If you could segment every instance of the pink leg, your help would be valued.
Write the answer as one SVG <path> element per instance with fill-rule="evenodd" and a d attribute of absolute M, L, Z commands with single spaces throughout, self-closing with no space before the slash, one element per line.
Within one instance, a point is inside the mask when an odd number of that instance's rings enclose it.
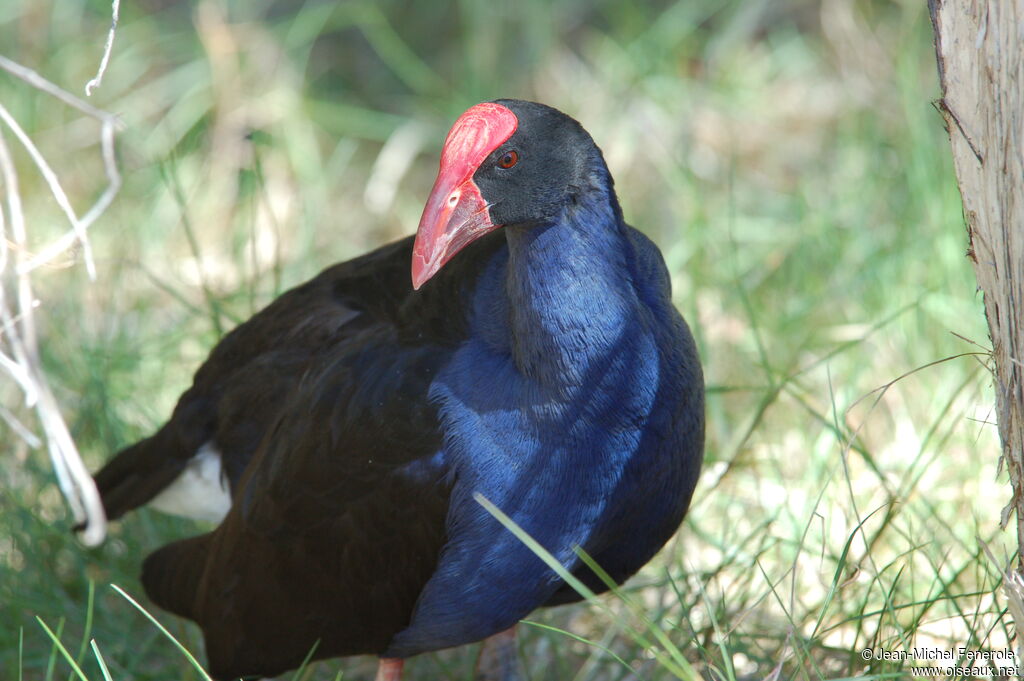
<path fill-rule="evenodd" d="M 397 658 L 381 658 L 376 676 L 374 681 L 400 681 L 404 660 Z"/>
<path fill-rule="evenodd" d="M 514 627 L 494 635 L 484 640 L 481 649 L 476 668 L 475 681 L 521 681 L 524 677 L 519 660 L 516 642 L 516 631 Z"/>

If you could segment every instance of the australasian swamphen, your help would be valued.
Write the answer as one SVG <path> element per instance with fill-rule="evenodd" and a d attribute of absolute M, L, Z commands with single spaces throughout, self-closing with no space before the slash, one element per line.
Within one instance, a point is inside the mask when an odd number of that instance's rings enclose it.
<path fill-rule="evenodd" d="M 694 341 L 670 300 L 670 280 L 659 251 L 646 237 L 625 223 L 601 152 L 577 121 L 544 104 L 500 99 L 472 107 L 455 122 L 444 144 L 439 172 L 415 235 L 324 271 L 281 297 L 221 340 L 160 431 L 120 453 L 95 476 L 111 519 L 146 502 L 170 512 L 221 520 L 215 531 L 164 546 L 144 561 L 142 580 L 148 596 L 161 607 L 198 622 L 204 633 L 210 670 L 218 678 L 276 674 L 299 665 L 315 644 L 315 658 L 374 653 L 382 658 L 377 679 L 397 679 L 406 657 L 494 637 L 508 642 L 508 630 L 537 607 L 572 602 L 580 597 L 477 502 L 477 492 L 492 501 L 594 591 L 606 585 L 582 563 L 573 547 L 583 548 L 618 583 L 630 577 L 657 552 L 680 525 L 696 484 L 703 451 L 703 379 Z"/>

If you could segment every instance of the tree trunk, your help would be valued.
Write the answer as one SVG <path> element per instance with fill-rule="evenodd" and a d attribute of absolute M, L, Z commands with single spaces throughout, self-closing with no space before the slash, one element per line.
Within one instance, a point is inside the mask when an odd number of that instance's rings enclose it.
<path fill-rule="evenodd" d="M 946 120 L 966 219 L 969 243 L 967 254 L 973 263 L 979 287 L 983 292 L 993 351 L 999 431 L 1013 492 L 1002 518 L 1004 527 L 1015 510 L 1019 548 L 1024 549 L 1024 363 L 1024 160 L 1021 146 L 1024 141 L 1024 0 L 930 0 L 942 94 L 938 106 Z"/>
<path fill-rule="evenodd" d="M 1020 642 L 1024 624 L 1024 582 L 1020 579 L 1024 566 L 1024 0 L 929 0 L 934 32 L 941 91 L 938 107 L 945 119 L 963 203 L 969 243 L 967 254 L 974 265 L 978 286 L 982 290 L 993 351 L 998 425 L 1002 446 L 1001 466 L 1006 465 L 1013 493 L 1001 516 L 1004 528 L 1015 514 L 1018 543 L 1017 574 L 1009 574 L 1006 583 Z"/>

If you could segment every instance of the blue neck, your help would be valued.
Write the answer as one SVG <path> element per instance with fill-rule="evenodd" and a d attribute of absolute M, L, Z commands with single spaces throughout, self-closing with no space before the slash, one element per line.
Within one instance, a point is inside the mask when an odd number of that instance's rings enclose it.
<path fill-rule="evenodd" d="M 512 357 L 521 373 L 544 385 L 566 387 L 579 386 L 584 382 L 582 373 L 594 367 L 630 329 L 637 302 L 629 266 L 629 245 L 613 194 L 600 197 L 588 195 L 585 201 L 568 206 L 556 223 L 532 226 L 512 226 L 506 229 L 509 257 L 504 287 L 509 302 L 508 317 Z"/>
<path fill-rule="evenodd" d="M 661 546 L 680 521 L 695 482 L 702 440 L 700 374 L 685 325 L 670 307 L 667 274 L 654 247 L 639 239 L 623 222 L 609 184 L 588 187 L 553 218 L 539 224 L 504 227 L 508 249 L 497 249 L 478 277 L 468 321 L 472 330 L 430 387 L 446 432 L 441 463 L 453 482 L 447 524 L 449 539 L 435 572 L 419 598 L 411 625 L 393 639 L 388 655 L 405 655 L 477 639 L 507 628 L 561 588 L 557 576 L 474 500 L 477 491 L 503 510 L 569 570 L 579 567 L 573 546 L 582 546 L 620 581 L 629 576 Z"/>

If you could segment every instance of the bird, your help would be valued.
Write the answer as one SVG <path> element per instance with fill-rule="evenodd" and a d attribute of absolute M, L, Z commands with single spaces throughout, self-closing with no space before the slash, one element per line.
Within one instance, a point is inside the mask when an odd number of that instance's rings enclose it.
<path fill-rule="evenodd" d="M 217 522 L 214 530 L 162 546 L 143 560 L 141 582 L 150 601 L 202 628 L 209 671 L 216 680 L 277 675 L 313 658 L 378 655 L 377 681 L 400 680 L 405 659 L 422 653 L 484 641 L 481 666 L 501 668 L 493 678 L 515 679 L 515 625 L 537 608 L 575 602 L 583 598 L 480 502 L 486 498 L 596 594 L 635 575 L 677 531 L 691 503 L 704 453 L 704 379 L 695 340 L 672 300 L 670 276 L 660 251 L 648 237 L 626 223 L 602 152 L 579 122 L 549 105 L 501 98 L 472 106 L 455 121 L 443 144 L 438 173 L 415 234 L 329 268 L 275 300 L 220 339 L 161 429 L 118 453 L 94 477 L 110 520 L 142 505 Z M 607 576 L 590 569 L 580 553 L 589 555 Z"/>

